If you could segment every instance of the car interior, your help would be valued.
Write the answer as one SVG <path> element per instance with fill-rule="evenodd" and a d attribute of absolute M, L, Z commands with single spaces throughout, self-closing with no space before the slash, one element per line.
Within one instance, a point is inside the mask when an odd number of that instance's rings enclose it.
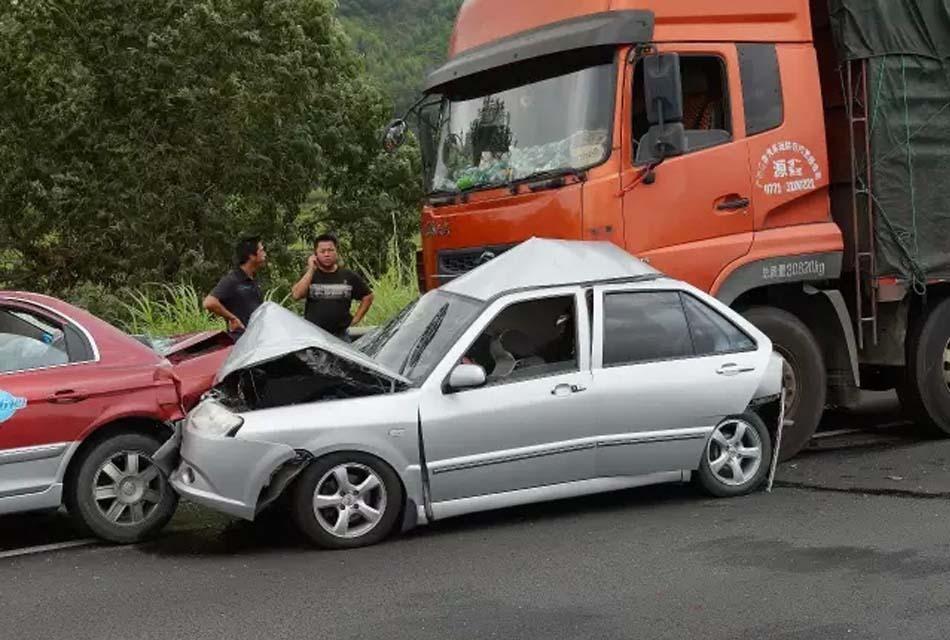
<path fill-rule="evenodd" d="M 539 377 L 565 371 L 577 370 L 577 338 L 575 300 L 573 296 L 560 296 L 516 303 L 504 309 L 475 341 L 461 360 L 466 363 L 478 364 L 485 369 L 489 385 L 520 379 Z"/>
<path fill-rule="evenodd" d="M 13 307 L 0 307 L 0 372 L 18 371 L 67 364 L 69 360 L 64 331 L 60 328 L 53 325 L 45 319 Z"/>

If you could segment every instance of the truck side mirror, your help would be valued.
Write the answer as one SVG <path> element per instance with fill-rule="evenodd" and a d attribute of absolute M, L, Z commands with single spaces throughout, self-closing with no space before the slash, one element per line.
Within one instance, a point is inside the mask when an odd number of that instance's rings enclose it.
<path fill-rule="evenodd" d="M 387 153 L 392 153 L 398 148 L 404 144 L 408 128 L 406 121 L 402 119 L 398 119 L 391 122 L 388 126 L 384 135 L 382 144 L 384 149 Z"/>
<path fill-rule="evenodd" d="M 637 159 L 637 163 L 657 164 L 666 158 L 683 154 L 687 149 L 687 140 L 683 123 L 683 94 L 679 55 L 675 53 L 647 55 L 643 60 L 644 82 L 644 91 L 648 121 L 652 125 L 641 141 Z"/>
<path fill-rule="evenodd" d="M 669 123 L 681 122 L 683 118 L 683 100 L 682 81 L 679 55 L 674 53 L 648 55 L 644 60 L 644 87 L 648 121 L 652 125 L 662 125 Z"/>

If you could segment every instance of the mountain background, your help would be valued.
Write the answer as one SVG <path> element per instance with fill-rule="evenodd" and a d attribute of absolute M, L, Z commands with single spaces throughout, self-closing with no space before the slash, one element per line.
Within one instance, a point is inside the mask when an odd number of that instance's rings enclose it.
<path fill-rule="evenodd" d="M 380 86 L 391 98 L 396 112 L 401 112 L 410 106 L 418 96 L 426 73 L 444 61 L 452 26 L 462 0 L 339 0 L 339 16 L 357 51 L 364 57 L 368 70 Z"/>

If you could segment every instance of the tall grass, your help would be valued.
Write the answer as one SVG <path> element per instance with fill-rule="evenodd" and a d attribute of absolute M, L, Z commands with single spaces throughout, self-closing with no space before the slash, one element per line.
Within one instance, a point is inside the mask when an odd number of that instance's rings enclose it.
<path fill-rule="evenodd" d="M 131 333 L 160 337 L 223 328 L 223 321 L 207 313 L 201 306 L 203 297 L 193 285 L 187 283 L 171 284 L 149 284 L 128 292 L 128 299 L 121 302 L 123 318 L 121 324 Z M 414 269 L 399 259 L 398 251 L 392 250 L 388 258 L 386 272 L 376 275 L 367 273 L 368 283 L 374 294 L 374 304 L 362 324 L 367 325 L 377 325 L 385 323 L 418 295 Z M 300 313 L 301 305 L 294 302 L 288 294 L 282 296 L 279 291 L 286 291 L 288 287 L 276 287 L 265 292 L 265 300 L 276 302 Z"/>
<path fill-rule="evenodd" d="M 202 297 L 193 285 L 184 283 L 177 284 L 153 284 L 129 291 L 129 300 L 121 303 L 125 317 L 125 328 L 132 333 L 154 336 L 167 336 L 221 328 L 223 324 L 220 319 L 216 319 L 202 308 Z"/>
<path fill-rule="evenodd" d="M 380 325 L 385 323 L 416 298 L 419 294 L 413 265 L 408 265 L 401 260 L 398 245 L 394 234 L 388 253 L 385 273 L 378 275 L 371 274 L 364 269 L 368 279 L 368 283 L 374 295 L 374 303 L 362 324 L 366 325 Z M 360 262 L 356 261 L 358 267 Z"/>

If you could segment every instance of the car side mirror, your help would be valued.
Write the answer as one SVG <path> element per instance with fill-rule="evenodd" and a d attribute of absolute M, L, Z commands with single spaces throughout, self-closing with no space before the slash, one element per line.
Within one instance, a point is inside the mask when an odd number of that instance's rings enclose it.
<path fill-rule="evenodd" d="M 404 144 L 408 130 L 408 126 L 405 120 L 398 119 L 393 121 L 388 125 L 384 135 L 382 144 L 384 150 L 388 153 L 392 153 L 397 149 Z"/>
<path fill-rule="evenodd" d="M 456 366 L 450 374 L 447 387 L 451 391 L 457 391 L 480 387 L 486 383 L 487 377 L 485 370 L 481 366 L 473 364 L 461 364 Z"/>
<path fill-rule="evenodd" d="M 658 164 L 668 157 L 681 155 L 687 151 L 687 142 L 683 120 L 684 104 L 679 54 L 674 53 L 648 55 L 643 59 L 644 81 L 644 92 L 648 121 L 652 125 L 641 141 L 637 161 L 646 164 Z"/>

